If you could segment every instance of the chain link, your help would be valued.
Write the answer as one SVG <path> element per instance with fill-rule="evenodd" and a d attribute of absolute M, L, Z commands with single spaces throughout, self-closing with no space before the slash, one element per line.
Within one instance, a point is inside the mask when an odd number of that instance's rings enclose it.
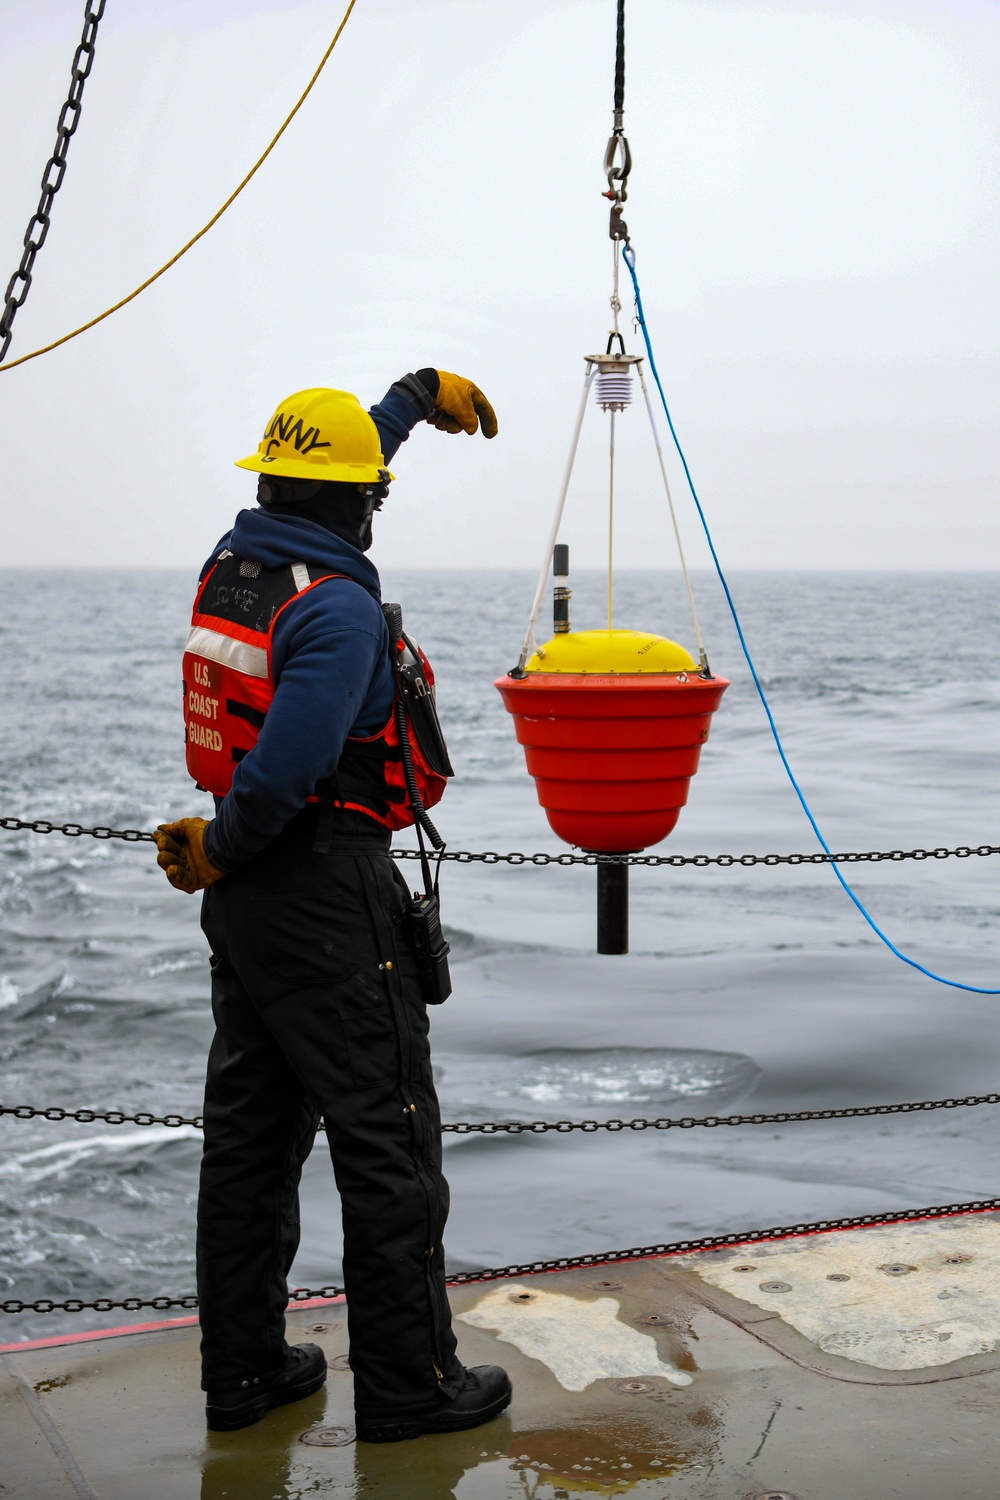
<path fill-rule="evenodd" d="M 162 1125 L 175 1128 L 184 1126 L 203 1127 L 203 1118 L 199 1116 L 188 1117 L 177 1113 L 172 1113 L 160 1116 L 145 1111 L 132 1114 L 117 1110 L 101 1111 L 84 1108 L 73 1110 L 55 1106 L 40 1108 L 25 1105 L 7 1106 L 0 1104 L 0 1116 L 8 1116 L 20 1120 L 40 1118 L 53 1122 L 70 1121 L 81 1123 L 136 1124 L 143 1126 Z"/>
<path fill-rule="evenodd" d="M 447 1122 L 441 1125 L 441 1133 L 496 1135 L 508 1135 L 579 1132 L 592 1134 L 603 1131 L 614 1133 L 633 1131 L 754 1126 L 875 1117 L 1000 1104 L 1000 1093 L 933 1100 L 798 1111 L 759 1112 L 747 1114 L 622 1119 L 598 1120 Z M 0 1102 L 0 1115 L 19 1120 L 42 1119 L 53 1122 L 101 1123 L 203 1128 L 203 1117 L 170 1113 L 160 1116 L 145 1111 L 129 1114 L 123 1111 L 71 1110 L 56 1106 L 4 1105 Z"/>
<path fill-rule="evenodd" d="M 969 1213 L 1000 1210 L 1000 1197 L 969 1202 L 879 1214 L 871 1214 L 710 1236 L 670 1243 L 513 1265 L 493 1269 L 458 1273 L 448 1278 L 449 1285 L 463 1284 L 548 1271 L 600 1266 L 619 1262 L 730 1247 L 858 1227 L 880 1227 L 900 1223 L 956 1216 Z"/>
<path fill-rule="evenodd" d="M 56 824 L 44 819 L 24 820 L 12 817 L 0 818 L 0 829 L 8 831 L 29 831 L 42 834 L 58 833 L 71 837 L 87 836 L 99 839 L 117 839 L 129 842 L 144 842 L 155 843 L 155 835 L 151 832 L 132 829 L 118 830 L 103 826 L 88 827 L 74 822 Z"/>
<path fill-rule="evenodd" d="M 73 60 L 69 93 L 58 117 L 56 143 L 41 178 L 41 196 L 24 236 L 21 260 L 6 289 L 3 312 L 0 316 L 0 363 L 5 359 L 12 337 L 12 325 L 17 312 L 25 301 L 32 282 L 34 262 L 47 237 L 53 200 L 64 180 L 69 143 L 79 124 L 84 86 L 93 65 L 98 27 L 104 12 L 106 0 L 86 0 L 83 32 Z"/>
<path fill-rule="evenodd" d="M 983 857 L 1000 853 L 1000 846 L 981 845 L 950 848 L 826 853 L 822 851 L 786 854 L 653 855 L 649 854 L 545 853 L 446 851 L 441 858 L 461 864 L 560 866 L 615 864 L 643 867 L 733 867 L 856 863 L 956 858 Z M 419 858 L 419 852 L 408 849 L 393 849 L 392 857 L 403 860 Z"/>
<path fill-rule="evenodd" d="M 192 1294 L 178 1297 L 159 1296 L 148 1299 L 130 1297 L 119 1300 L 108 1298 L 97 1298 L 90 1301 L 74 1298 L 59 1302 L 44 1298 L 31 1302 L 10 1299 L 0 1302 L 0 1313 L 15 1314 L 25 1312 L 35 1312 L 44 1314 L 52 1312 L 78 1312 L 86 1310 L 105 1312 L 120 1309 L 132 1312 L 147 1309 L 162 1311 L 177 1307 L 195 1310 L 198 1306 L 198 1298 Z"/>
<path fill-rule="evenodd" d="M 711 1236 L 647 1246 L 463 1272 L 448 1277 L 448 1285 L 460 1285 L 544 1272 L 598 1267 L 635 1260 L 740 1246 L 850 1228 L 884 1227 L 895 1224 L 1000 1210 L 1000 1197 L 882 1214 L 869 1214 Z M 117 1300 L 98 1298 L 93 1300 L 69 1299 L 60 1303 L 46 1298 L 27 1303 L 13 1298 L 0 1302 L 0 1313 L 101 1311 L 184 1308 L 197 1309 L 199 1299 L 192 1295 L 177 1297 L 162 1296 L 149 1299 L 134 1297 Z M 299 1288 L 289 1293 L 289 1303 L 335 1298 L 344 1294 L 344 1288 L 332 1285 L 317 1289 Z"/>
<path fill-rule="evenodd" d="M 1000 854 L 1000 846 L 978 845 L 924 849 L 827 853 L 820 851 L 803 854 L 681 855 L 625 854 L 469 851 L 446 851 L 440 856 L 443 860 L 465 865 L 475 863 L 518 866 L 595 866 L 601 864 L 621 864 L 643 867 L 739 867 L 846 863 L 899 862 L 909 860 L 985 857 Z M 44 819 L 24 820 L 14 817 L 0 817 L 0 830 L 33 832 L 43 834 L 57 833 L 72 837 L 88 836 L 93 838 L 155 843 L 155 835 L 151 832 L 134 829 L 119 830 L 104 826 L 88 827 L 75 822 L 59 824 Z M 392 857 L 401 860 L 419 860 L 419 850 L 398 848 L 391 850 Z"/>
<path fill-rule="evenodd" d="M 1000 1092 L 979 1096 L 828 1109 L 697 1117 L 675 1117 L 569 1121 L 446 1123 L 441 1127 L 443 1133 L 470 1134 L 529 1134 L 581 1132 L 591 1134 L 602 1131 L 612 1132 L 729 1127 L 783 1124 L 813 1121 L 849 1119 L 916 1113 L 1000 1103 Z"/>

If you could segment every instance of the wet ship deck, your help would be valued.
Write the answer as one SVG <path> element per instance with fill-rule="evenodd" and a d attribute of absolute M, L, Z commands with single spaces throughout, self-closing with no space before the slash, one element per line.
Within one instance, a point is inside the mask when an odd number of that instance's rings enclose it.
<path fill-rule="evenodd" d="M 502 1362 L 511 1372 L 516 1396 L 508 1414 L 473 1432 L 384 1446 L 354 1443 L 344 1302 L 304 1305 L 289 1312 L 290 1338 L 321 1343 L 331 1366 L 326 1390 L 240 1433 L 206 1434 L 198 1384 L 198 1330 L 190 1321 L 48 1344 L 6 1346 L 0 1358 L 0 1494 L 11 1500 L 291 1500 L 298 1496 L 393 1500 L 489 1500 L 629 1494 L 639 1500 L 889 1500 L 994 1500 L 1000 1448 L 1000 1214 L 968 1214 L 941 1220 L 826 1233 L 767 1243 L 455 1286 L 450 1292 L 465 1363 Z"/>

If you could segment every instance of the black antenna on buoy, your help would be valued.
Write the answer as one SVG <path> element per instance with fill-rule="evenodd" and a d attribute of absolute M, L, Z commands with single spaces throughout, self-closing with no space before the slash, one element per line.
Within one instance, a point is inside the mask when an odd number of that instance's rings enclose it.
<path fill-rule="evenodd" d="M 568 586 L 569 564 L 569 544 L 557 543 L 553 550 L 553 624 L 554 634 L 564 634 L 570 631 L 570 613 L 569 608 L 572 591 Z"/>

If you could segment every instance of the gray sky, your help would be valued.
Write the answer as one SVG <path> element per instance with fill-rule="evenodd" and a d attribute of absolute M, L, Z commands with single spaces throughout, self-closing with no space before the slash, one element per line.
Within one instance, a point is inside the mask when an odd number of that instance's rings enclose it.
<path fill-rule="evenodd" d="M 254 488 L 231 461 L 253 449 L 269 412 L 288 392 L 317 383 L 346 387 L 369 403 L 404 371 L 429 363 L 475 377 L 497 406 L 502 432 L 493 444 L 419 429 L 393 465 L 399 478 L 378 530 L 375 559 L 387 565 L 537 565 L 562 472 L 586 354 L 606 339 L 611 260 L 600 164 L 610 125 L 614 0 L 362 0 L 316 90 L 263 170 L 211 235 L 139 301 L 70 346 L 0 378 L 6 463 L 0 561 L 10 564 L 196 565 Z M 725 562 L 734 567 L 1000 567 L 998 399 L 1000 8 L 967 0 L 630 0 L 626 124 L 635 157 L 628 214 L 661 372 Z M 318 61 L 344 6 L 252 0 L 108 0 L 81 123 L 30 297 L 15 326 L 14 356 L 66 331 L 132 289 L 209 217 L 258 155 Z M 80 29 L 80 0 L 6 0 L 0 99 L 5 185 L 0 206 L 0 280 L 15 267 Z M 654 565 L 673 557 L 642 408 L 621 421 L 618 556 L 623 564 Z M 601 562 L 605 543 L 606 419 L 591 413 L 564 532 L 578 564 Z M 679 482 L 685 531 L 696 566 L 706 558 Z"/>

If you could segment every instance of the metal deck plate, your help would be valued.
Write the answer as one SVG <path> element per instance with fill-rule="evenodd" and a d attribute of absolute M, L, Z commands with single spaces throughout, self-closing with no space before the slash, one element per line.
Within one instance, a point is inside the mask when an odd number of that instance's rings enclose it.
<path fill-rule="evenodd" d="M 515 1401 L 507 1415 L 469 1433 L 383 1446 L 355 1444 L 344 1304 L 291 1311 L 290 1338 L 321 1343 L 332 1365 L 326 1390 L 240 1433 L 206 1435 L 199 1387 L 197 1327 L 174 1327 L 5 1353 L 0 1370 L 0 1494 L 9 1500 L 296 1500 L 300 1497 L 353 1497 L 357 1500 L 564 1500 L 568 1497 L 628 1495 L 640 1500 L 890 1500 L 996 1500 L 1000 1441 L 1000 1218 L 974 1214 L 932 1223 L 830 1233 L 769 1244 L 467 1285 L 450 1290 L 463 1361 L 505 1364 L 514 1381 Z"/>

